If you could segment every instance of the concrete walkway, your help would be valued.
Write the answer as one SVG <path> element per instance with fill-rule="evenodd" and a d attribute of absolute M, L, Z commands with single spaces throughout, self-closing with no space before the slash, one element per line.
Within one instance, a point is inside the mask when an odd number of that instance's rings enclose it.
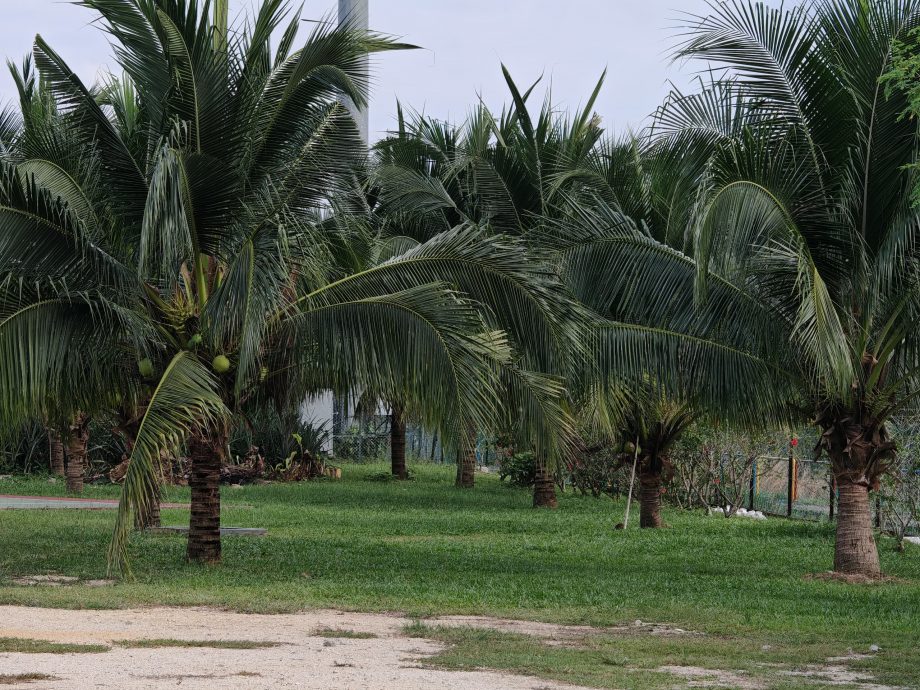
<path fill-rule="evenodd" d="M 116 509 L 118 505 L 118 500 L 63 497 L 0 495 L 0 510 L 7 509 Z M 160 508 L 189 508 L 188 504 L 163 503 Z"/>

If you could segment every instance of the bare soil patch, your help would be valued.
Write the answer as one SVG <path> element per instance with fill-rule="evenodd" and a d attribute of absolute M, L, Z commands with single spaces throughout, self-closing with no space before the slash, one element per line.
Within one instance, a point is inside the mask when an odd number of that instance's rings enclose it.
<path fill-rule="evenodd" d="M 532 621 L 504 619 L 484 616 L 464 616 L 456 615 L 425 619 L 425 624 L 449 627 L 464 627 L 487 628 L 503 632 L 527 635 L 542 638 L 560 643 L 593 635 L 649 634 L 666 636 L 673 635 L 704 635 L 700 632 L 687 630 L 664 623 L 649 623 L 638 620 L 631 625 L 604 627 L 597 627 L 577 625 L 562 625 Z"/>
<path fill-rule="evenodd" d="M 812 574 L 804 576 L 806 580 L 818 580 L 836 582 L 846 584 L 869 585 L 892 584 L 905 583 L 903 579 L 882 575 L 878 577 L 871 577 L 861 574 L 837 573 L 839 572 L 828 571 L 828 572 Z"/>
<path fill-rule="evenodd" d="M 657 671 L 669 673 L 684 679 L 683 687 L 692 688 L 730 688 L 740 690 L 759 690 L 764 687 L 762 682 L 740 672 L 736 672 L 692 666 L 676 666 L 670 665 L 658 667 Z"/>
<path fill-rule="evenodd" d="M 405 690 L 440 690 L 454 688 L 468 690 L 573 690 L 574 686 L 537 678 L 486 671 L 453 671 L 423 667 L 425 661 L 445 648 L 433 640 L 407 638 L 401 630 L 412 621 L 400 615 L 349 613 L 325 610 L 283 615 L 244 614 L 201 608 L 158 608 L 96 611 L 0 606 L 0 636 L 83 644 L 108 644 L 112 651 L 93 655 L 90 664 L 82 653 L 46 655 L 5 653 L 2 667 L 7 676 L 19 678 L 10 684 L 25 684 L 25 675 L 35 675 L 35 688 L 48 689 L 89 687 L 114 690 L 181 686 L 186 689 L 268 690 L 276 688 Z M 142 647 L 131 642 L 169 640 L 228 642 L 247 640 L 260 645 L 270 643 L 277 646 L 254 648 Z M 332 640 L 319 631 L 346 631 L 353 633 Z"/>
<path fill-rule="evenodd" d="M 25 575 L 9 579 L 10 584 L 17 586 L 31 587 L 38 586 L 60 587 L 61 586 L 71 586 L 79 584 L 90 587 L 102 587 L 113 586 L 116 580 L 110 579 L 81 580 L 77 577 L 60 575 L 51 573 L 53 574 L 45 574 Z"/>
<path fill-rule="evenodd" d="M 245 614 L 205 608 L 156 608 L 117 610 L 71 610 L 0 606 L 0 638 L 27 640 L 38 649 L 40 642 L 72 645 L 72 653 L 40 654 L 12 651 L 4 654 L 0 685 L 46 689 L 89 687 L 114 690 L 181 686 L 190 689 L 267 690 L 271 688 L 412 690 L 492 690 L 585 690 L 564 683 L 488 670 L 457 670 L 429 667 L 428 660 L 445 650 L 444 643 L 424 637 L 407 637 L 405 630 L 413 621 L 399 614 L 374 614 L 319 610 L 283 615 Z M 604 628 L 474 616 L 443 616 L 426 619 L 425 626 L 486 629 L 535 637 L 546 644 L 575 646 L 599 635 L 701 635 L 668 625 L 637 621 L 629 625 Z M 846 667 L 846 663 L 866 656 L 851 651 L 845 656 L 829 658 L 826 663 L 791 670 L 776 668 L 776 672 L 809 687 L 855 686 L 863 690 L 898 690 L 873 683 L 872 675 Z M 747 672 L 688 665 L 665 665 L 655 670 L 674 676 L 676 687 L 763 690 L 766 681 Z M 78 645 L 103 645 L 109 649 L 89 656 Z"/>
<path fill-rule="evenodd" d="M 40 673 L 22 673 L 18 674 L 0 674 L 0 685 L 18 685 L 32 683 L 39 681 L 58 680 L 56 677 L 46 674 Z"/>
<path fill-rule="evenodd" d="M 836 686 L 857 687 L 861 690 L 907 690 L 900 688 L 874 683 L 872 674 L 853 670 L 843 665 L 831 663 L 827 665 L 810 665 L 801 670 L 793 671 L 778 671 L 782 675 L 806 679 L 817 685 L 829 687 Z"/>

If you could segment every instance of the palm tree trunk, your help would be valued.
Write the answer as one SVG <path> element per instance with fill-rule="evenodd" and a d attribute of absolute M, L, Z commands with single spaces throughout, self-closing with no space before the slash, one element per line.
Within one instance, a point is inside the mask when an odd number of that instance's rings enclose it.
<path fill-rule="evenodd" d="M 472 428 L 468 428 L 464 438 L 461 441 L 458 451 L 457 461 L 456 486 L 460 488 L 473 488 L 476 463 L 476 431 Z"/>
<path fill-rule="evenodd" d="M 189 484 L 191 491 L 191 511 L 187 550 L 188 561 L 211 564 L 221 562 L 220 511 L 220 471 L 224 455 L 225 439 L 221 434 L 216 433 L 212 436 L 193 435 L 189 441 L 189 450 L 191 465 Z"/>
<path fill-rule="evenodd" d="M 849 574 L 858 574 L 873 578 L 879 577 L 881 573 L 878 554 L 873 534 L 868 487 L 854 483 L 847 478 L 838 476 L 836 480 L 839 492 L 834 565 L 835 572 Z"/>
<path fill-rule="evenodd" d="M 136 530 L 141 531 L 153 527 L 161 527 L 160 505 L 161 497 L 160 479 L 163 474 L 162 470 L 163 458 L 159 454 L 154 460 L 154 468 L 156 476 L 156 481 L 150 488 L 150 493 L 147 497 L 147 510 L 135 512 L 134 526 Z M 123 439 L 126 453 L 124 457 L 130 458 L 135 444 L 136 438 L 144 412 L 149 403 L 149 399 L 133 410 L 121 410 L 118 419 L 118 423 L 112 430 Z"/>
<path fill-rule="evenodd" d="M 881 575 L 878 553 L 874 539 L 869 498 L 869 488 L 877 485 L 879 473 L 884 471 L 886 459 L 893 456 L 895 445 L 890 439 L 884 423 L 872 417 L 865 402 L 860 400 L 853 410 L 841 410 L 829 404 L 819 413 L 817 421 L 822 430 L 820 445 L 830 458 L 838 493 L 838 502 L 834 565 L 835 572 L 850 575 L 860 575 L 875 579 Z"/>
<path fill-rule="evenodd" d="M 53 475 L 60 477 L 65 477 L 65 460 L 64 445 L 58 432 L 48 427 L 47 431 L 49 442 L 50 468 Z"/>
<path fill-rule="evenodd" d="M 653 469 L 643 469 L 640 473 L 640 528 L 658 528 L 662 526 L 661 513 L 661 472 Z"/>
<path fill-rule="evenodd" d="M 161 518 L 160 507 L 161 495 L 159 483 L 157 483 L 148 498 L 149 502 L 146 511 L 138 511 L 135 515 L 135 529 L 138 531 L 143 531 L 149 528 L 157 527 L 161 527 Z"/>
<path fill-rule="evenodd" d="M 391 440 L 391 469 L 392 475 L 400 479 L 408 479 L 408 474 L 406 463 L 406 424 L 404 414 L 402 408 L 394 403 L 391 407 L 390 440 Z"/>
<path fill-rule="evenodd" d="M 157 456 L 155 468 L 157 476 L 148 496 L 147 510 L 135 512 L 135 529 L 138 531 L 143 531 L 149 528 L 161 526 L 161 514 L 160 510 L 161 492 L 160 484 L 159 480 L 161 472 L 160 463 L 162 459 Z"/>
<path fill-rule="evenodd" d="M 476 459 L 474 451 L 462 451 L 459 456 L 457 465 L 456 486 L 463 488 L 473 488 L 475 483 L 475 471 Z"/>
<path fill-rule="evenodd" d="M 533 507 L 556 508 L 558 504 L 553 476 L 546 466 L 546 464 L 538 459 L 535 464 L 535 474 L 533 500 Z"/>
<path fill-rule="evenodd" d="M 72 420 L 68 431 L 66 469 L 66 488 L 69 493 L 82 493 L 84 484 L 84 477 L 87 464 L 88 428 L 88 419 L 84 413 L 77 413 Z"/>

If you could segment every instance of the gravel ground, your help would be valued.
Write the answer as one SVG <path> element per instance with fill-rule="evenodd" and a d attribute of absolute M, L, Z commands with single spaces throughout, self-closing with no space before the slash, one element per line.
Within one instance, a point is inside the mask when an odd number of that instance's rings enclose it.
<path fill-rule="evenodd" d="M 114 647 L 108 652 L 92 654 L 44 654 L 0 653 L 0 675 L 47 674 L 56 678 L 3 687 L 37 690 L 48 688 L 206 688 L 237 689 L 283 688 L 388 690 L 431 689 L 574 690 L 574 686 L 533 678 L 490 672 L 447 671 L 422 668 L 426 658 L 443 649 L 439 642 L 402 636 L 402 627 L 411 621 L 397 615 L 346 613 L 325 609 L 290 615 L 241 614 L 202 608 L 159 608 L 100 611 L 48 609 L 0 606 L 0 636 L 86 644 L 151 639 L 208 640 L 241 640 L 279 644 L 274 647 L 255 649 L 231 649 L 175 647 L 143 648 Z M 376 635 L 367 639 L 336 638 L 316 634 L 329 629 Z M 536 624 L 538 635 L 567 634 L 566 627 Z M 488 626 L 489 619 L 460 618 L 445 622 Z M 532 625 L 522 622 L 514 626 L 522 632 Z"/>

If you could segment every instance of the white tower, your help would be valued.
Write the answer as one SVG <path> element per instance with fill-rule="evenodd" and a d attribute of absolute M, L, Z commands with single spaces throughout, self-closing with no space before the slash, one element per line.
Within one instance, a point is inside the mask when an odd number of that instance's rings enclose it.
<path fill-rule="evenodd" d="M 369 0 L 338 0 L 338 17 L 340 25 L 347 20 L 352 28 L 365 31 L 369 30 Z M 349 103 L 349 108 L 356 122 L 364 142 L 368 143 L 369 127 L 368 108 L 357 108 L 353 103 Z M 369 75 L 367 57 L 363 60 L 365 78 Z"/>
<path fill-rule="evenodd" d="M 301 416 L 303 420 L 325 425 L 332 433 L 324 448 L 328 452 L 334 452 L 334 437 L 342 433 L 353 408 L 352 395 L 334 395 L 332 391 L 326 391 L 305 401 L 301 409 Z M 339 0 L 338 9 L 338 20 L 340 25 L 346 22 L 354 29 L 367 31 L 369 27 L 369 0 Z M 353 103 L 349 101 L 347 105 L 356 123 L 363 141 L 367 145 L 369 134 L 368 107 L 359 108 Z M 369 74 L 367 57 L 363 61 L 363 68 L 365 79 Z"/>

